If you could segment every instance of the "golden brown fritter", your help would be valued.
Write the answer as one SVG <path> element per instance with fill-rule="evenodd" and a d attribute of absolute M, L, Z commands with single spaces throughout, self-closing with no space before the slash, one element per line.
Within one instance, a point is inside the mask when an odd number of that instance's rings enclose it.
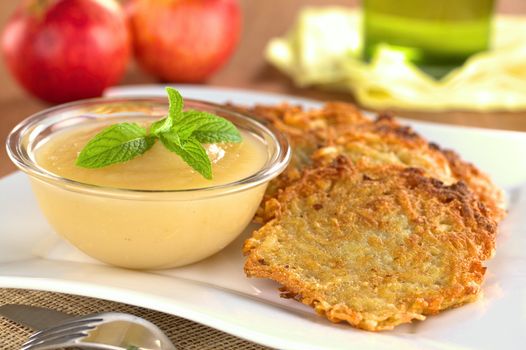
<path fill-rule="evenodd" d="M 353 129 L 360 125 L 367 125 L 372 122 L 366 117 L 353 105 L 345 103 L 335 102 L 329 102 L 320 109 L 305 111 L 299 106 L 293 106 L 285 104 L 274 106 L 256 106 L 250 109 L 232 106 L 259 117 L 269 122 L 279 130 L 286 134 L 294 150 L 292 156 L 291 164 L 288 170 L 294 171 L 294 176 L 299 175 L 297 171 L 312 163 L 311 155 L 317 150 L 335 144 L 337 136 L 347 129 Z"/>
<path fill-rule="evenodd" d="M 337 136 L 345 129 L 353 129 L 360 125 L 368 125 L 372 122 L 360 112 L 354 105 L 337 102 L 329 102 L 320 109 L 305 111 L 300 107 L 285 104 L 277 106 L 256 106 L 249 110 L 250 113 L 263 118 L 271 123 L 279 130 L 286 134 L 293 149 L 291 162 L 285 171 L 269 183 L 262 205 L 270 198 L 276 195 L 279 190 L 284 188 L 299 178 L 303 169 L 314 162 L 320 165 L 325 151 L 331 150 L 331 146 L 335 145 Z M 265 220 L 261 207 L 254 219 L 262 224 Z"/>
<path fill-rule="evenodd" d="M 279 130 L 287 135 L 291 144 L 294 149 L 293 156 L 291 163 L 292 166 L 301 168 L 311 163 L 311 154 L 316 150 L 333 144 L 337 135 L 343 131 L 361 125 L 371 123 L 370 119 L 364 116 L 354 105 L 340 102 L 329 102 L 319 109 L 315 109 L 307 111 L 303 110 L 302 107 L 285 104 L 274 106 L 268 106 L 258 105 L 251 108 L 247 108 L 231 105 L 229 107 L 257 116 L 269 122 Z"/>
<path fill-rule="evenodd" d="M 480 204 L 462 182 L 447 186 L 437 180 L 424 176 L 423 170 L 395 165 L 371 166 L 365 163 L 352 164 L 343 156 L 339 156 L 331 165 L 305 170 L 301 178 L 270 201 L 274 203 L 267 214 L 272 220 L 256 232 L 245 242 L 244 253 L 248 256 L 245 266 L 247 276 L 273 279 L 283 285 L 283 296 L 292 297 L 315 308 L 317 312 L 334 322 L 345 321 L 356 327 L 373 331 L 391 329 L 398 325 L 474 300 L 479 292 L 485 270 L 482 262 L 493 254 L 496 225 L 484 206 Z"/>
<path fill-rule="evenodd" d="M 407 126 L 400 125 L 395 119 L 388 115 L 380 115 L 373 122 L 361 114 L 353 105 L 342 103 L 327 103 L 322 109 L 304 111 L 300 107 L 287 105 L 273 106 L 257 106 L 247 111 L 270 122 L 289 137 L 293 150 L 293 159 L 287 170 L 270 184 L 266 196 L 266 200 L 275 196 L 277 192 L 300 178 L 302 169 L 313 164 L 320 166 L 329 163 L 340 154 L 345 154 L 354 161 L 360 161 L 372 164 L 396 164 L 423 169 L 426 175 L 439 180 L 448 185 L 461 181 L 465 182 L 479 200 L 490 209 L 490 215 L 499 222 L 505 215 L 502 191 L 492 183 L 489 177 L 472 165 L 463 161 L 453 151 L 443 150 L 434 144 L 430 143 Z M 266 222 L 261 210 L 257 216 L 259 222 Z"/>

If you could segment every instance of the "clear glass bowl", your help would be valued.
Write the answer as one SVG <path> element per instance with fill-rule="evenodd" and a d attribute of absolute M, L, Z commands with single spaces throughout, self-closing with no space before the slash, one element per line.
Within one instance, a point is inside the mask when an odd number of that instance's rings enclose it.
<path fill-rule="evenodd" d="M 289 163 L 291 150 L 286 138 L 270 125 L 214 104 L 193 100 L 185 100 L 185 108 L 207 111 L 228 119 L 238 127 L 258 137 L 267 148 L 268 159 L 260 170 L 249 176 L 230 183 L 202 188 L 179 190 L 133 190 L 101 187 L 71 180 L 46 171 L 36 163 L 34 153 L 39 144 L 54 134 L 71 127 L 104 121 L 158 119 L 167 114 L 168 104 L 165 98 L 103 98 L 70 103 L 52 108 L 29 117 L 16 126 L 7 138 L 7 151 L 14 164 L 28 175 L 38 202 L 46 218 L 55 231 L 85 253 L 103 262 L 122 267 L 138 269 L 154 269 L 174 267 L 192 263 L 205 258 L 221 250 L 239 235 L 250 222 L 263 196 L 269 181 L 281 173 Z"/>

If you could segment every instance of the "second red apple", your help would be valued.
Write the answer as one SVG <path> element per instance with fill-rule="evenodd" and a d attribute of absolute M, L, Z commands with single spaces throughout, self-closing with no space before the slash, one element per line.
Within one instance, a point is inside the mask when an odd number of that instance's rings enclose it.
<path fill-rule="evenodd" d="M 232 54 L 239 38 L 241 27 L 241 12 L 237 0 L 133 0 L 128 3 L 128 12 L 130 24 L 134 40 L 134 49 L 137 60 L 142 68 L 164 81 L 171 82 L 183 82 L 190 83 L 204 81 L 223 65 Z"/>

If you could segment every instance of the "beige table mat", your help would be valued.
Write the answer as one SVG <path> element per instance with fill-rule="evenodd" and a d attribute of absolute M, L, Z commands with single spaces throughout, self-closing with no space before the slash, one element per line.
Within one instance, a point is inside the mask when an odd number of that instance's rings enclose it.
<path fill-rule="evenodd" d="M 109 311 L 116 311 L 130 313 L 144 318 L 154 323 L 161 328 L 174 343 L 179 350 L 218 350 L 223 349 L 242 350 L 260 350 L 269 349 L 261 346 L 194 322 L 168 314 L 130 305 L 97 299 L 57 293 L 16 289 L 0 289 L 0 305 L 11 303 L 46 307 L 71 314 L 78 315 Z M 13 350 L 20 349 L 21 344 L 28 338 L 32 331 L 0 316 L 0 350 Z"/>

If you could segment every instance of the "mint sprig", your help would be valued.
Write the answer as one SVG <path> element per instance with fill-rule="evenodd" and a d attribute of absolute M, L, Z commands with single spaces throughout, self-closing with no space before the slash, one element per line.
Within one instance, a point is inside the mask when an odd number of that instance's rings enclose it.
<path fill-rule="evenodd" d="M 234 125 L 228 120 L 207 112 L 194 110 L 183 111 L 184 102 L 182 97 L 176 89 L 166 87 L 169 100 L 169 112 L 167 116 L 151 124 L 149 130 L 134 123 L 122 123 L 109 126 L 93 137 L 82 150 L 75 161 L 77 166 L 88 168 L 99 168 L 114 164 L 128 161 L 148 151 L 158 139 L 169 150 L 177 154 L 191 167 L 207 179 L 212 179 L 212 166 L 205 149 L 202 144 L 227 142 L 238 143 L 242 141 L 242 137 Z"/>

